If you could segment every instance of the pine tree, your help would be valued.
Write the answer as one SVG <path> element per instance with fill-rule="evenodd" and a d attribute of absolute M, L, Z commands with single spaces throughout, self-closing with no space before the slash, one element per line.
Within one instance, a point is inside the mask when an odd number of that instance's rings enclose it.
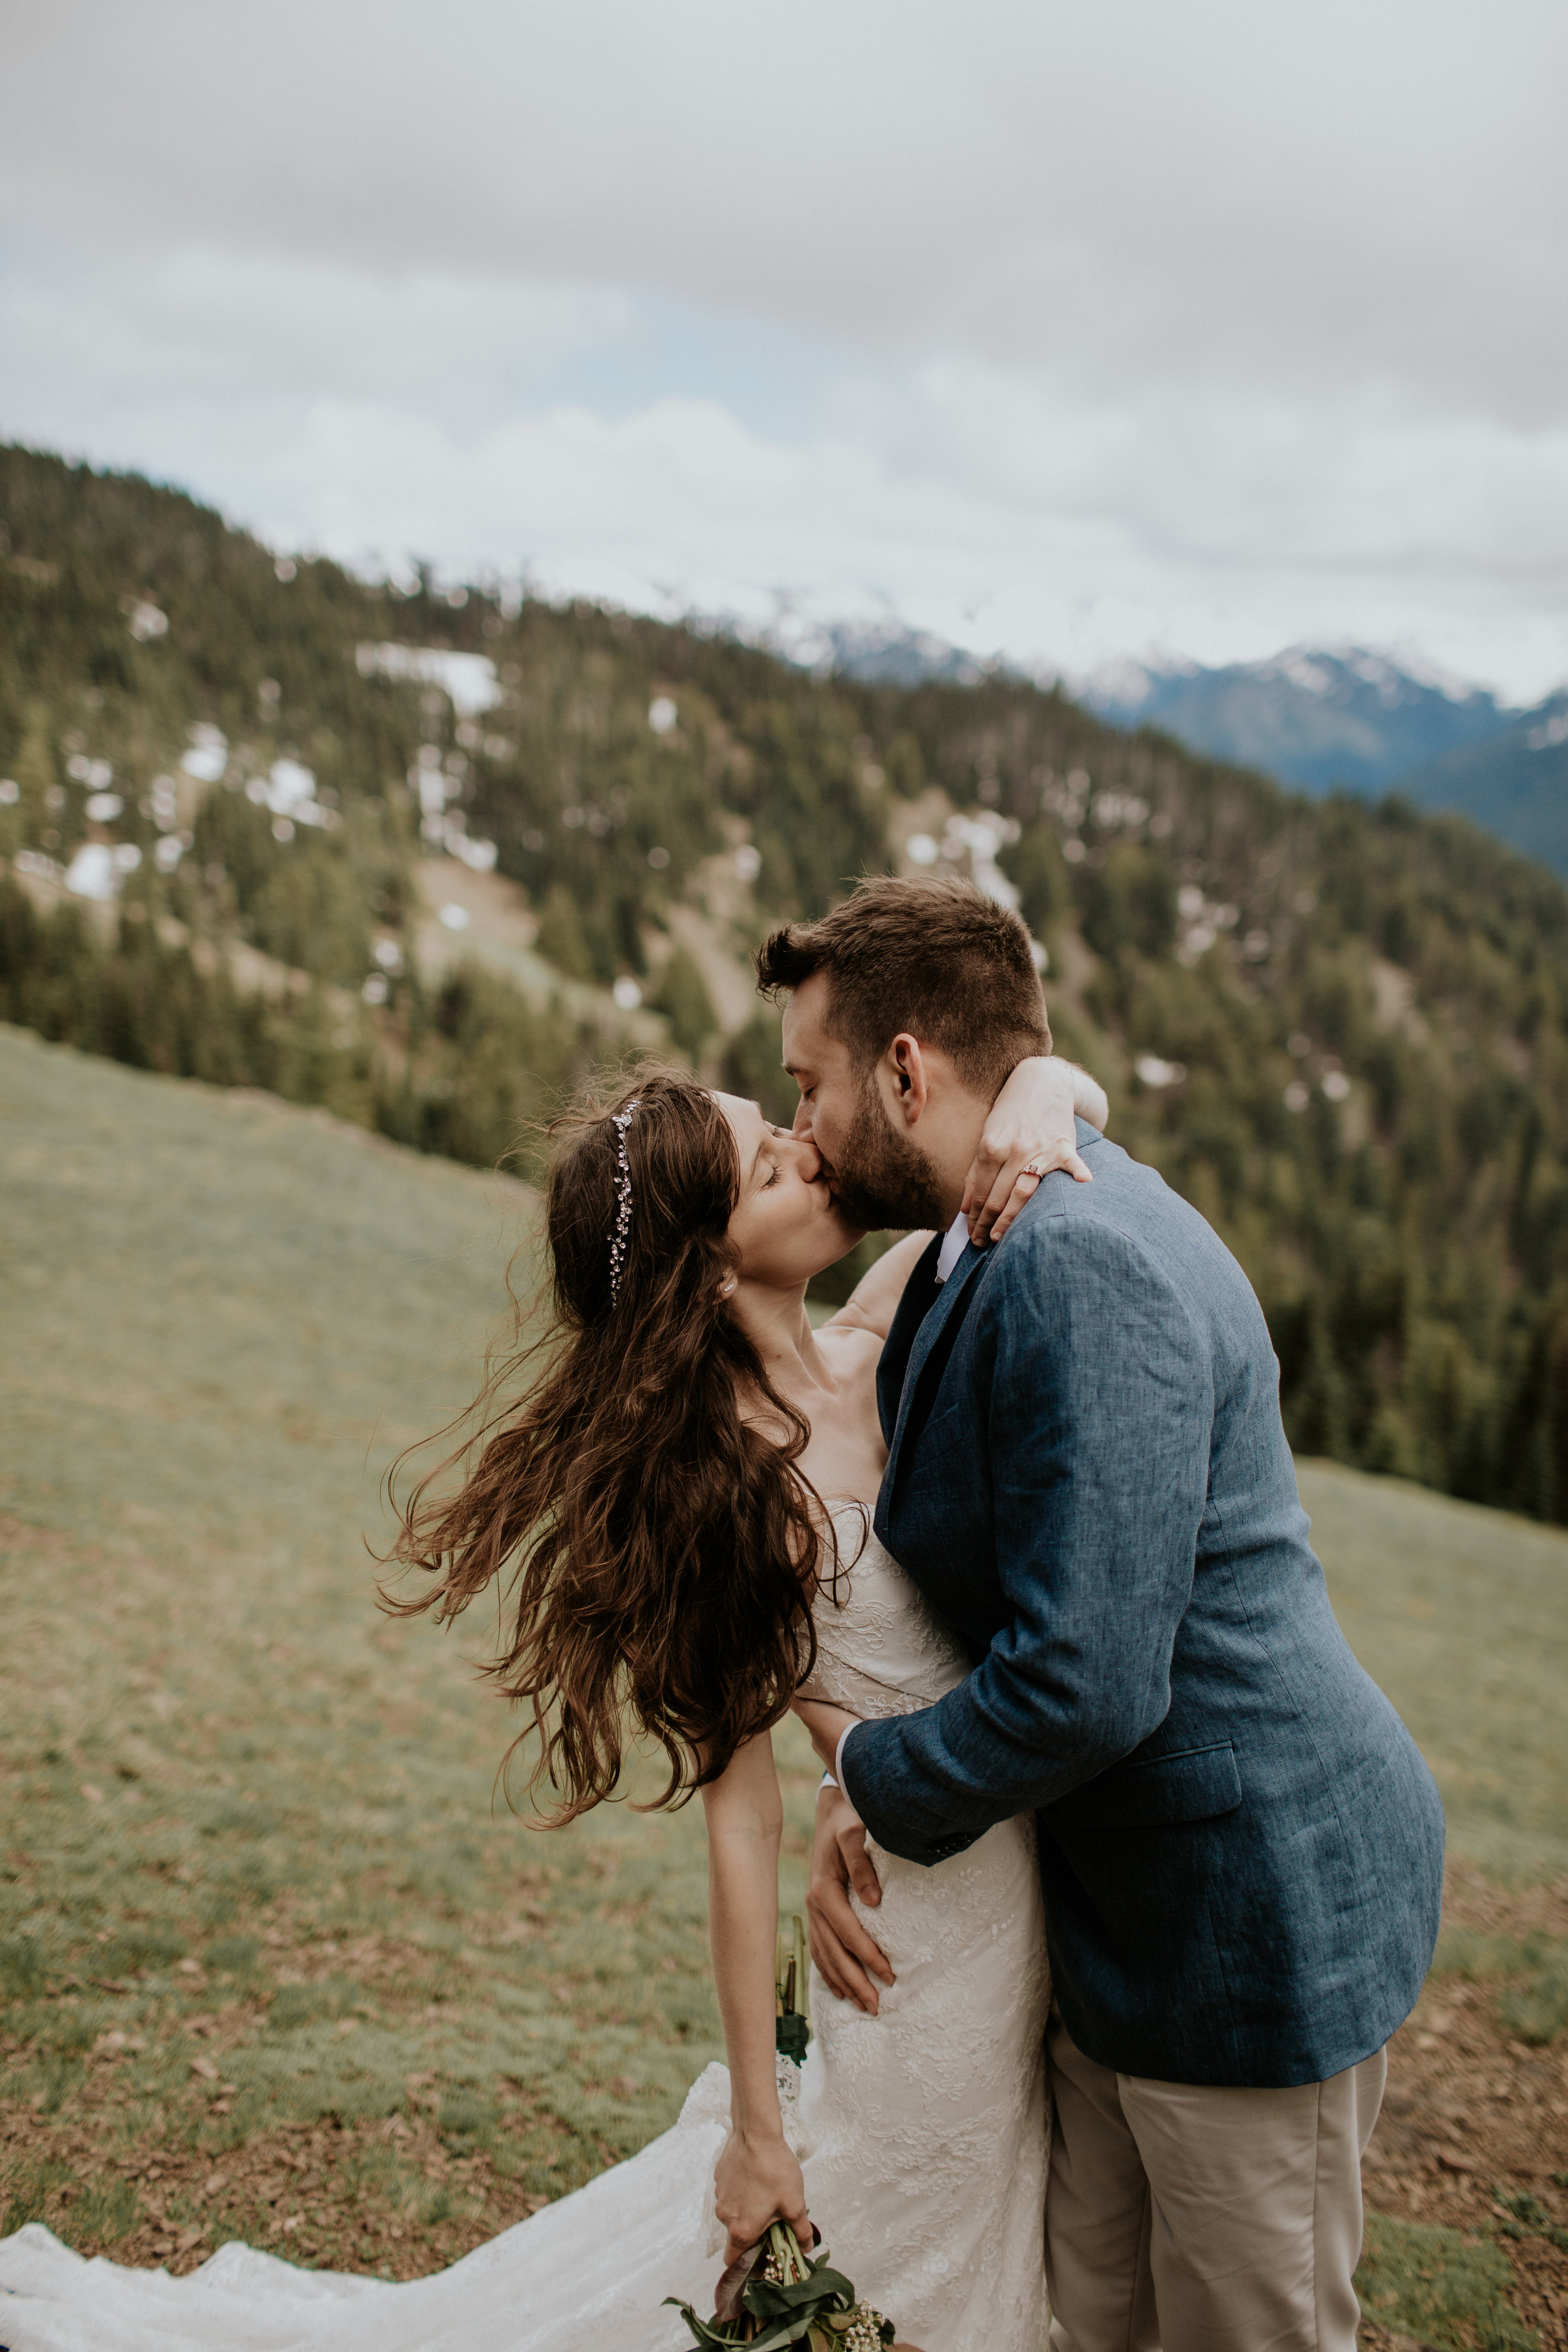
<path fill-rule="evenodd" d="M 649 1003 L 668 1019 L 672 1042 L 693 1066 L 700 1062 L 709 1042 L 719 1027 L 718 1018 L 701 972 L 688 950 L 678 945 L 667 961 Z"/>
<path fill-rule="evenodd" d="M 63 789 L 57 762 L 48 706 L 36 698 L 27 706 L 22 740 L 11 766 L 11 776 L 18 789 L 18 799 L 14 807 L 2 813 L 6 820 L 5 842 L 7 854 L 12 854 L 11 838 L 21 847 L 58 849 Z"/>

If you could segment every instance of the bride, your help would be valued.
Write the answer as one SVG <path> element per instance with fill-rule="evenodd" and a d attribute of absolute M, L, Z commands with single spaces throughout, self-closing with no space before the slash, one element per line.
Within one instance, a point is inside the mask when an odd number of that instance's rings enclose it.
<path fill-rule="evenodd" d="M 397 1554 L 431 1582 L 400 1606 L 449 1620 L 498 1583 L 506 1597 L 501 1652 L 489 1672 L 531 1717 L 534 1798 L 560 1822 L 612 1796 L 621 1778 L 627 1725 L 664 1753 L 663 1804 L 700 1790 L 709 1834 L 711 1953 L 729 2065 L 704 2071 L 674 2127 L 632 2158 L 432 2277 L 404 2284 L 308 2270 L 233 2242 L 184 2279 L 81 2260 L 36 2223 L 0 2244 L 0 2337 L 12 2352 L 147 2352 L 182 2343 L 211 2352 L 671 2352 L 689 2338 L 667 2295 L 710 2309 L 717 2267 L 782 2216 L 807 2243 L 813 2222 L 861 2295 L 932 2352 L 1041 2352 L 1047 2334 L 1043 2270 L 1047 1962 L 1031 1822 L 1011 1820 L 929 1871 L 871 1848 L 882 1891 L 875 1926 L 888 1974 L 835 1989 L 812 1972 L 813 2042 L 801 2071 L 773 2054 L 777 1865 L 784 1813 L 769 1735 L 794 1702 L 828 1701 L 868 1717 L 927 1707 L 966 1675 L 971 1662 L 876 1539 L 869 1522 L 886 1456 L 874 1386 L 878 1359 L 905 1282 L 932 1237 L 910 1234 L 878 1261 L 844 1308 L 814 1331 L 805 1285 L 857 1242 L 812 1143 L 682 1075 L 648 1069 L 614 1100 L 584 1104 L 563 1122 L 545 1197 L 554 1312 L 517 1363 L 542 1366 L 503 1406 L 488 1388 L 479 1433 L 457 1458 L 461 1483 L 427 1482 L 409 1499 Z M 1102 1126 L 1104 1095 L 1069 1064 L 1020 1064 L 994 1108 L 968 1195 L 998 1238 L 1047 1166 L 1087 1175 L 1075 1153 L 1074 1108 Z"/>

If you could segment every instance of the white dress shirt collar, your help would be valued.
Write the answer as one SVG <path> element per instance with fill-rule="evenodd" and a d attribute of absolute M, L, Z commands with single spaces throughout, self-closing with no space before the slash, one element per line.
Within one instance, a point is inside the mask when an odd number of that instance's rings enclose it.
<path fill-rule="evenodd" d="M 943 1238 L 935 1268 L 935 1281 L 944 1284 L 968 1244 L 969 1238 L 966 1215 L 961 1211 Z"/>

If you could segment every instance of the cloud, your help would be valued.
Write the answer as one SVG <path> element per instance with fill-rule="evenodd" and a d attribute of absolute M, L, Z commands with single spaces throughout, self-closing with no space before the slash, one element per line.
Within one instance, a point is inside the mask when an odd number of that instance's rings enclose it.
<path fill-rule="evenodd" d="M 16 29 L 0 109 L 0 416 L 8 431 L 181 478 L 289 544 L 515 565 L 559 585 L 729 608 L 898 609 L 988 650 L 1070 665 L 1163 642 L 1214 657 L 1313 635 L 1402 642 L 1530 693 L 1568 670 L 1568 191 L 1555 113 L 1568 23 L 1555 5 L 1326 0 L 1294 16 L 1246 0 L 883 5 L 742 11 L 697 0 L 577 0 L 569 7 L 324 0 L 243 14 L 154 0 L 132 12 L 64 0 Z"/>
<path fill-rule="evenodd" d="M 13 382 L 22 369 L 48 382 L 52 398 L 71 395 L 112 405 L 164 396 L 173 377 L 193 400 L 289 402 L 327 398 L 393 399 L 424 409 L 454 426 L 510 410 L 565 362 L 625 340 L 637 321 L 633 301 L 615 290 L 417 265 L 374 272 L 341 258 L 226 249 L 205 243 L 148 246 L 133 254 L 86 252 L 62 273 L 20 270 L 0 274 L 0 320 Z"/>

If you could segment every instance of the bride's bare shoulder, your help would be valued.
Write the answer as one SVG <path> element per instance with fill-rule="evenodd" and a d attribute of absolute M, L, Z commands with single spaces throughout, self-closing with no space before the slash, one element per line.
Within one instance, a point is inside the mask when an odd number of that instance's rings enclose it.
<path fill-rule="evenodd" d="M 833 1322 L 823 1325 L 816 1334 L 816 1341 L 837 1378 L 866 1376 L 874 1380 L 883 1344 L 880 1335 L 858 1324 Z"/>

